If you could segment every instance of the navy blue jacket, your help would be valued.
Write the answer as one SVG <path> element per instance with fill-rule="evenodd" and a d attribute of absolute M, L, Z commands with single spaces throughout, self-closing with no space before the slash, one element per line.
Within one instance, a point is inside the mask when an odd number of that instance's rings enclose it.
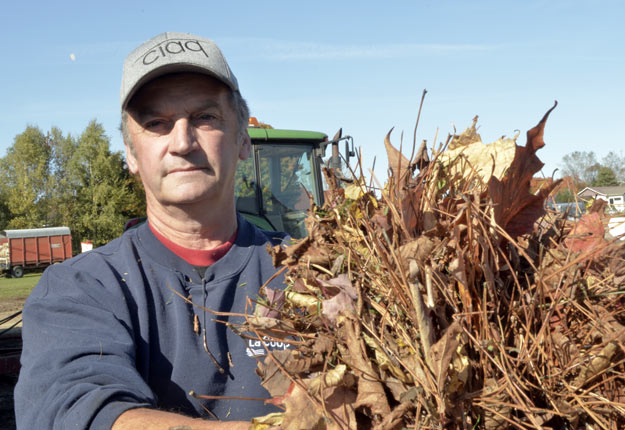
<path fill-rule="evenodd" d="M 23 339 L 22 368 L 15 392 L 15 408 L 18 429 L 109 429 L 121 412 L 138 407 L 156 408 L 196 416 L 208 416 L 202 405 L 222 420 L 247 420 L 276 410 L 260 401 L 236 400 L 197 400 L 189 395 L 190 390 L 198 394 L 267 398 L 268 394 L 255 373 L 256 360 L 249 344 L 216 319 L 233 322 L 234 318 L 205 313 L 199 306 L 222 312 L 253 313 L 253 307 L 247 308 L 248 298 L 256 299 L 260 286 L 276 272 L 265 246 L 282 242 L 285 234 L 260 231 L 239 216 L 238 234 L 234 246 L 202 276 L 190 265 L 167 249 L 151 232 L 146 223 L 104 246 L 47 269 L 27 301 L 23 313 Z M 199 316 L 200 334 L 194 332 L 194 314 Z M 277 278 L 270 286 L 282 289 L 283 278 Z M 187 303 L 175 293 L 190 298 L 195 306 Z M 204 346 L 204 328 L 206 332 L 208 354 Z"/>

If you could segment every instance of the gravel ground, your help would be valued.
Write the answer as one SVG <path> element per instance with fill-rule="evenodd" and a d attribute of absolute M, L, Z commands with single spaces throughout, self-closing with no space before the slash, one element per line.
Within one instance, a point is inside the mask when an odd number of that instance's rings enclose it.
<path fill-rule="evenodd" d="M 26 297 L 20 297 L 16 298 L 4 299 L 0 300 L 0 320 L 5 316 L 9 314 L 14 313 L 22 309 L 26 299 Z"/>

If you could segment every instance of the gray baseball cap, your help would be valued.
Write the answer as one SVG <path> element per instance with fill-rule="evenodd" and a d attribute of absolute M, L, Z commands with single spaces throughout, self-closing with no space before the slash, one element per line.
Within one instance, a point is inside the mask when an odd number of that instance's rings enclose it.
<path fill-rule="evenodd" d="M 238 90 L 238 82 L 227 63 L 221 51 L 213 41 L 186 33 L 168 32 L 158 35 L 145 42 L 128 55 L 124 63 L 120 96 L 122 109 L 124 109 L 131 98 L 140 87 L 156 77 L 171 73 L 184 72 L 195 72 L 207 74 L 221 81 L 233 90 Z"/>

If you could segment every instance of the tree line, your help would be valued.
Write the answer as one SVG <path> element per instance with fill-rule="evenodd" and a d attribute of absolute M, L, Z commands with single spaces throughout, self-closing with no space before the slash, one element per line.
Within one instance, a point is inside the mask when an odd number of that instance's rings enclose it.
<path fill-rule="evenodd" d="M 564 156 L 561 163 L 562 171 L 562 176 L 570 176 L 577 185 L 586 186 L 616 186 L 625 183 L 625 155 L 611 151 L 599 162 L 593 151 L 576 151 Z"/>
<path fill-rule="evenodd" d="M 123 153 L 110 151 L 110 141 L 102 126 L 93 120 L 77 138 L 54 127 L 45 133 L 36 126 L 28 126 L 25 131 L 15 137 L 13 145 L 9 147 L 4 157 L 0 158 L 0 230 L 9 229 L 38 228 L 52 226 L 69 226 L 72 232 L 73 250 L 80 251 L 80 242 L 90 240 L 97 247 L 120 235 L 127 220 L 145 214 L 145 198 L 140 180 L 132 175 L 126 167 Z"/>
<path fill-rule="evenodd" d="M 588 186 L 600 187 L 605 186 L 617 186 L 625 184 L 625 157 L 622 153 L 618 153 L 611 151 L 599 161 L 593 151 L 574 151 L 574 152 L 564 155 L 560 164 L 561 176 L 570 178 L 570 181 L 573 185 L 574 190 L 566 188 L 559 191 L 555 197 L 555 202 L 572 202 L 576 200 L 575 193 Z"/>

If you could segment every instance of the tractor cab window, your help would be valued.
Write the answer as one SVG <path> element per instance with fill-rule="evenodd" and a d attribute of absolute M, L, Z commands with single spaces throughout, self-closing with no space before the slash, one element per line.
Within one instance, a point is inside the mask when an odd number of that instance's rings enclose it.
<path fill-rule="evenodd" d="M 313 145 L 307 144 L 264 143 L 253 146 L 254 157 L 239 163 L 235 183 L 235 192 L 237 199 L 237 209 L 255 224 L 262 228 L 286 232 L 297 239 L 306 235 L 304 220 L 311 201 L 317 195 L 313 158 Z"/>

